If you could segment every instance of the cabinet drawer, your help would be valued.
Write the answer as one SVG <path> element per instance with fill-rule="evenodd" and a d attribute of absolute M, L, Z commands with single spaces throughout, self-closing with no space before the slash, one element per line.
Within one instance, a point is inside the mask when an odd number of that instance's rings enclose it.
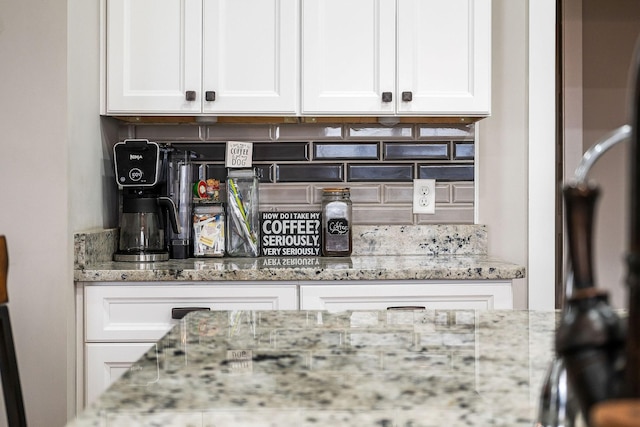
<path fill-rule="evenodd" d="M 300 309 L 305 310 L 327 310 L 331 311 L 354 310 L 372 310 L 387 309 L 391 307 L 423 307 L 427 309 L 513 309 L 511 281 L 471 282 L 442 281 L 414 282 L 410 283 L 398 281 L 377 281 L 375 282 L 362 282 L 352 285 L 307 284 L 301 283 L 300 292 Z"/>
<path fill-rule="evenodd" d="M 297 284 L 264 285 L 257 282 L 245 282 L 245 284 L 235 283 L 231 285 L 199 285 L 181 284 L 163 285 L 154 284 L 132 286 L 112 285 L 85 286 L 85 342 L 116 342 L 139 341 L 154 342 L 163 336 L 178 320 L 172 317 L 172 311 L 177 308 L 200 307 L 214 310 L 297 310 Z"/>
<path fill-rule="evenodd" d="M 85 345 L 85 397 L 85 405 L 92 402 L 116 380 L 131 368 L 138 359 L 149 350 L 158 352 L 156 344 L 144 343 L 92 343 Z M 152 383 L 158 380 L 160 370 L 158 366 L 156 369 L 148 373 L 148 383 Z M 147 384 L 135 384 L 138 385 L 149 385 Z"/>

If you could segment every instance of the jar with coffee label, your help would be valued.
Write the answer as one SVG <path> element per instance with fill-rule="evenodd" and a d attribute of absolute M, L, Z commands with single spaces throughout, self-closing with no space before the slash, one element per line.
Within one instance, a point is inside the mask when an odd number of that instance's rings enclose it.
<path fill-rule="evenodd" d="M 322 205 L 322 251 L 324 256 L 350 256 L 352 251 L 352 203 L 350 199 L 350 188 L 323 188 Z"/>

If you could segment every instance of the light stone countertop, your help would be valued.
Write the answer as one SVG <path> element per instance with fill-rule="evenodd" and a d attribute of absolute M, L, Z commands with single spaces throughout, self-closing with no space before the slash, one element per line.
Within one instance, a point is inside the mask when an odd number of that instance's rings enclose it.
<path fill-rule="evenodd" d="M 112 229 L 86 233 L 79 233 L 75 235 L 76 258 L 74 280 L 80 282 L 224 281 L 233 280 L 244 281 L 377 280 L 508 280 L 526 277 L 523 266 L 487 255 L 487 231 L 483 225 L 431 225 L 426 226 L 354 226 L 353 252 L 351 257 L 320 257 L 194 258 L 151 263 L 112 262 L 111 257 L 116 247 L 117 231 Z"/>
<path fill-rule="evenodd" d="M 419 311 L 365 311 L 332 313 L 315 311 L 275 311 L 195 312 L 188 315 L 151 349 L 69 426 L 92 427 L 111 425 L 135 427 L 174 426 L 234 427 L 238 426 L 301 427 L 321 426 L 348 427 L 400 426 L 405 427 L 478 426 L 531 427 L 535 419 L 542 382 L 553 355 L 552 344 L 558 313 L 526 311 L 423 310 Z"/>
<path fill-rule="evenodd" d="M 111 282 L 116 281 L 133 282 L 156 281 L 264 281 L 269 280 L 290 281 L 337 280 L 479 280 L 485 279 L 498 280 L 508 280 L 524 277 L 524 268 L 517 265 L 486 256 L 472 255 L 429 255 L 423 256 L 407 255 L 370 256 L 365 255 L 345 258 L 326 258 L 322 257 L 302 258 L 236 258 L 172 260 L 158 263 L 138 263 L 108 262 L 95 264 L 75 271 L 75 280 L 79 282 Z"/>

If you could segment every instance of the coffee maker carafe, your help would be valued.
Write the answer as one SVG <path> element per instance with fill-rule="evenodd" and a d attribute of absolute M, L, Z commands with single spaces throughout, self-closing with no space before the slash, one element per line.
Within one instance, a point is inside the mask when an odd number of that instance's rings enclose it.
<path fill-rule="evenodd" d="M 148 262 L 153 261 L 167 261 L 169 257 L 165 236 L 164 217 L 165 211 L 175 233 L 180 233 L 180 227 L 177 221 L 176 207 L 172 199 L 160 195 L 162 169 L 161 164 L 161 149 L 157 143 L 146 140 L 132 140 L 116 143 L 114 147 L 114 160 L 116 181 L 122 190 L 122 210 L 120 218 L 120 235 L 118 249 L 114 256 L 114 261 Z"/>

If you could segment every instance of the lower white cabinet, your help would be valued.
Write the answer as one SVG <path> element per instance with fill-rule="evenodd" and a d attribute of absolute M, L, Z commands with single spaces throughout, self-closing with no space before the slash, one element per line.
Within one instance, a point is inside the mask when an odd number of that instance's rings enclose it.
<path fill-rule="evenodd" d="M 327 310 L 331 311 L 352 310 L 370 310 L 416 307 L 428 309 L 513 309 L 512 290 L 512 281 L 501 281 L 369 281 L 345 283 L 341 282 L 300 282 L 300 310 Z"/>
<path fill-rule="evenodd" d="M 78 375 L 82 380 L 77 389 L 85 391 L 77 398 L 78 409 L 82 408 L 89 403 L 125 372 L 174 325 L 180 322 L 180 317 L 192 309 L 227 310 L 296 310 L 298 306 L 297 282 L 236 282 L 224 285 L 204 282 L 197 284 L 173 282 L 169 284 L 160 282 L 131 285 L 119 283 L 79 283 L 77 296 L 81 301 L 78 314 L 84 321 L 77 324 L 84 329 L 77 334 L 83 337 L 81 354 L 79 354 Z M 149 372 L 149 381 L 153 381 L 154 373 Z"/>
<path fill-rule="evenodd" d="M 80 411 L 126 371 L 135 367 L 134 363 L 148 350 L 154 351 L 155 342 L 180 321 L 180 317 L 192 309 L 227 310 L 374 310 L 394 308 L 423 307 L 427 309 L 512 309 L 512 281 L 462 280 L 458 281 L 416 280 L 372 281 L 352 281 L 224 282 L 153 282 L 130 284 L 97 282 L 77 284 L 76 293 L 78 322 L 77 407 Z M 143 376 L 149 384 L 158 379 L 159 368 Z"/>

